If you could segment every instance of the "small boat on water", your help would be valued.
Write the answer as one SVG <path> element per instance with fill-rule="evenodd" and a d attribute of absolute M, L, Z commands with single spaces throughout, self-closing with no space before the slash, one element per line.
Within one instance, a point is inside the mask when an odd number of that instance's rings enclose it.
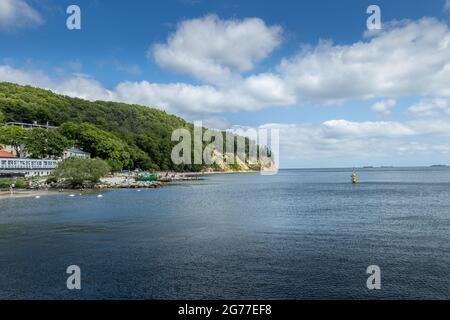
<path fill-rule="evenodd" d="M 358 182 L 358 178 L 356 173 L 354 170 L 351 176 L 351 180 L 353 184 L 356 184 Z"/>

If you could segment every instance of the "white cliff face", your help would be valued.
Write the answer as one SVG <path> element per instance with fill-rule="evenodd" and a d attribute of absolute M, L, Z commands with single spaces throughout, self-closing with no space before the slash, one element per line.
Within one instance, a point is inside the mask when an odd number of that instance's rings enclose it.
<path fill-rule="evenodd" d="M 253 158 L 246 161 L 237 156 L 235 156 L 234 164 L 228 164 L 229 155 L 224 155 L 215 149 L 212 154 L 212 158 L 215 164 L 210 167 L 207 171 L 217 171 L 230 172 L 237 171 L 235 172 L 257 171 L 261 170 L 266 171 L 271 171 L 274 167 L 274 163 L 271 158 L 267 157 L 263 157 L 260 159 Z"/>
<path fill-rule="evenodd" d="M 275 171 L 275 164 L 272 158 L 265 156 L 259 160 L 260 168 L 263 171 Z"/>
<path fill-rule="evenodd" d="M 240 170 L 246 171 L 250 170 L 250 168 L 243 160 L 238 157 L 235 157 L 236 164 L 242 169 Z"/>

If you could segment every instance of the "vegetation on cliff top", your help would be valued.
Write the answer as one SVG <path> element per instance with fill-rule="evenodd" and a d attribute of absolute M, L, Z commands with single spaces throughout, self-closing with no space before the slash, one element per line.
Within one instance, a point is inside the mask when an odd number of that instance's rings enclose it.
<path fill-rule="evenodd" d="M 159 110 L 137 105 L 131 105 L 123 103 L 104 102 L 100 101 L 93 102 L 55 94 L 49 91 L 28 86 L 21 86 L 9 83 L 0 83 L 0 111 L 4 116 L 6 122 L 14 121 L 19 122 L 46 124 L 60 126 L 68 122 L 79 125 L 91 124 L 89 134 L 94 141 L 91 146 L 87 141 L 87 137 L 81 142 L 81 146 L 88 152 L 95 154 L 105 151 L 97 142 L 103 138 L 107 137 L 109 146 L 103 146 L 113 148 L 110 161 L 112 166 L 118 168 L 116 152 L 122 152 L 123 167 L 147 169 L 152 163 L 154 168 L 165 170 L 171 169 L 176 170 L 185 170 L 190 168 L 176 167 L 169 161 L 172 147 L 171 134 L 174 129 L 186 127 L 190 129 L 191 125 L 182 119 Z M 139 154 L 139 159 L 133 159 L 136 163 L 130 162 L 128 158 L 133 158 L 133 154 Z M 129 150 L 121 150 L 126 145 Z M 147 161 L 141 159 L 145 154 Z M 110 157 L 105 156 L 106 161 Z"/>
<path fill-rule="evenodd" d="M 172 131 L 183 128 L 193 133 L 193 125 L 178 117 L 156 109 L 143 106 L 121 103 L 98 101 L 93 102 L 56 94 L 47 90 L 4 82 L 0 82 L 0 126 L 2 122 L 17 122 L 47 124 L 60 127 L 56 130 L 36 130 L 26 133 L 18 128 L 13 129 L 6 126 L 1 127 L 0 138 L 0 145 L 11 145 L 18 149 L 26 148 L 18 151 L 41 158 L 46 156 L 55 157 L 60 156 L 64 148 L 70 145 L 79 147 L 93 156 L 105 160 L 114 172 L 123 168 L 130 169 L 187 171 L 199 171 L 206 169 L 206 165 L 190 164 L 174 164 L 171 160 L 171 152 L 177 142 L 171 141 Z M 248 152 L 249 141 L 246 137 L 246 152 Z M 236 165 L 230 168 L 237 171 Z"/>

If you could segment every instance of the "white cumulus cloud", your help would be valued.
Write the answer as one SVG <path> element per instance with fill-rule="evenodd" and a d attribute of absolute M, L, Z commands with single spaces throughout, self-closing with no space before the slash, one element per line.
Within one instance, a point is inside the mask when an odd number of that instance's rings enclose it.
<path fill-rule="evenodd" d="M 182 21 L 175 32 L 169 36 L 166 43 L 155 44 L 149 51 L 149 55 L 154 57 L 157 64 L 164 68 L 191 75 L 200 80 L 215 81 L 222 81 L 229 78 L 234 73 L 239 73 L 252 70 L 257 63 L 269 55 L 281 42 L 282 27 L 276 26 L 267 26 L 263 20 L 256 18 L 222 20 L 215 15 L 209 15 L 203 18 Z"/>
<path fill-rule="evenodd" d="M 281 42 L 281 27 L 267 25 L 261 19 L 222 20 L 215 16 L 207 16 L 203 18 L 183 21 L 165 43 L 155 45 L 152 52 L 161 66 L 188 73 L 203 80 L 201 84 L 180 82 L 166 83 L 143 81 L 121 81 L 114 88 L 108 89 L 94 79 L 75 75 L 60 80 L 38 71 L 14 68 L 5 64 L 0 66 L 0 80 L 45 87 L 61 93 L 92 99 L 107 99 L 153 106 L 181 115 L 188 113 L 206 114 L 226 112 L 255 111 L 271 107 L 301 106 L 310 103 L 329 104 L 366 99 L 385 98 L 373 107 L 374 111 L 389 113 L 395 100 L 403 96 L 417 96 L 427 99 L 434 97 L 449 98 L 450 92 L 450 31 L 446 23 L 432 18 L 389 24 L 383 31 L 355 43 L 346 45 L 334 45 L 330 42 L 321 42 L 315 47 L 304 49 L 293 57 L 283 59 L 274 70 L 250 73 L 260 60 L 269 55 Z"/>
<path fill-rule="evenodd" d="M 371 109 L 375 112 L 384 113 L 382 114 L 388 115 L 392 113 L 392 110 L 390 110 L 396 106 L 396 100 L 392 99 L 388 99 L 388 100 L 379 101 L 372 106 Z"/>
<path fill-rule="evenodd" d="M 413 105 L 408 109 L 412 114 L 422 116 L 431 116 L 450 115 L 450 100 L 443 98 L 436 98 L 432 99 L 424 99 Z"/>
<path fill-rule="evenodd" d="M 0 0 L 0 30 L 12 30 L 18 28 L 30 26 L 34 26 L 39 25 L 43 23 L 43 19 L 41 15 L 24 0 Z"/>
<path fill-rule="evenodd" d="M 240 71 L 252 69 L 258 59 L 268 55 L 278 44 L 278 29 L 272 30 L 258 19 L 254 22 L 222 21 L 213 15 L 205 18 L 185 21 L 179 27 L 175 34 L 171 35 L 165 44 L 156 45 L 153 50 L 156 60 L 162 66 L 188 73 L 205 82 L 217 98 L 211 100 L 211 95 L 205 95 L 205 99 L 198 104 L 197 108 L 210 112 L 223 112 L 222 104 L 218 104 L 218 95 L 229 101 L 229 111 L 248 110 L 257 110 L 272 106 L 293 106 L 307 103 L 330 104 L 338 104 L 346 101 L 387 97 L 387 99 L 373 106 L 373 110 L 387 114 L 391 112 L 396 97 L 412 95 L 417 96 L 450 96 L 450 43 L 450 32 L 446 23 L 432 18 L 425 18 L 415 21 L 406 21 L 388 24 L 384 30 L 361 41 L 347 45 L 334 45 L 329 41 L 322 41 L 315 47 L 304 48 L 300 53 L 292 57 L 282 59 L 275 71 L 249 75 L 245 77 L 236 74 Z M 265 35 L 262 39 L 273 39 L 262 43 L 270 44 L 261 56 L 254 58 L 251 48 L 236 52 L 236 44 L 231 45 L 231 52 L 224 49 L 230 37 L 217 34 L 225 34 L 228 27 L 233 30 L 248 24 L 259 26 Z M 202 44 L 203 35 L 216 39 Z M 175 105 L 177 101 L 171 101 L 170 105 Z"/>
<path fill-rule="evenodd" d="M 378 122 L 354 122 L 343 120 L 331 120 L 323 123 L 323 129 L 326 134 L 331 137 L 347 137 L 347 136 L 363 138 L 370 137 L 395 137 L 411 135 L 415 133 L 407 126 L 398 122 L 386 122 L 382 121 Z"/>
<path fill-rule="evenodd" d="M 323 103 L 336 103 L 356 99 L 366 99 L 380 97 L 393 97 L 407 95 L 421 95 L 450 96 L 450 35 L 448 25 L 433 18 L 424 18 L 417 21 L 408 21 L 391 25 L 367 40 L 348 45 L 334 45 L 328 41 L 323 41 L 313 48 L 305 49 L 295 57 L 282 60 L 279 68 L 282 78 L 291 85 L 297 96 L 299 101 L 313 101 Z"/>
<path fill-rule="evenodd" d="M 346 120 L 331 120 L 318 124 L 294 123 L 271 123 L 260 126 L 260 128 L 279 130 L 280 144 L 280 159 L 282 167 L 295 167 L 299 165 L 309 167 L 333 167 L 340 166 L 387 165 L 429 165 L 428 160 L 421 161 L 420 159 L 446 159 L 450 162 L 450 146 L 447 137 L 450 132 L 450 124 L 444 125 L 443 121 L 435 119 L 430 119 L 426 121 L 400 122 L 385 122 L 381 121 L 375 122 L 354 122 Z M 250 128 L 235 127 L 235 132 L 243 134 Z M 429 141 L 430 133 L 434 139 Z"/>

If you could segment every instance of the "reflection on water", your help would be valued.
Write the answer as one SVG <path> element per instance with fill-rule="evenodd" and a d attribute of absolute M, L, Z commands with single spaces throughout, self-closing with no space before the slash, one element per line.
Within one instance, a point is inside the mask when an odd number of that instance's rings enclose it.
<path fill-rule="evenodd" d="M 0 199 L 0 298 L 65 299 L 135 298 L 155 299 L 248 298 L 450 298 L 450 169 L 411 169 L 372 169 L 358 172 L 360 184 L 350 184 L 351 170 L 286 170 L 275 176 L 261 176 L 257 174 L 208 175 L 207 180 L 183 183 L 156 190 L 120 190 L 108 192 L 100 199 L 91 194 L 70 198 L 66 194 L 39 198 Z M 78 264 L 82 271 L 82 291 L 73 292 L 66 289 L 66 266 Z M 382 272 L 382 291 L 368 291 L 366 287 L 366 267 L 373 264 L 380 265 Z"/>

